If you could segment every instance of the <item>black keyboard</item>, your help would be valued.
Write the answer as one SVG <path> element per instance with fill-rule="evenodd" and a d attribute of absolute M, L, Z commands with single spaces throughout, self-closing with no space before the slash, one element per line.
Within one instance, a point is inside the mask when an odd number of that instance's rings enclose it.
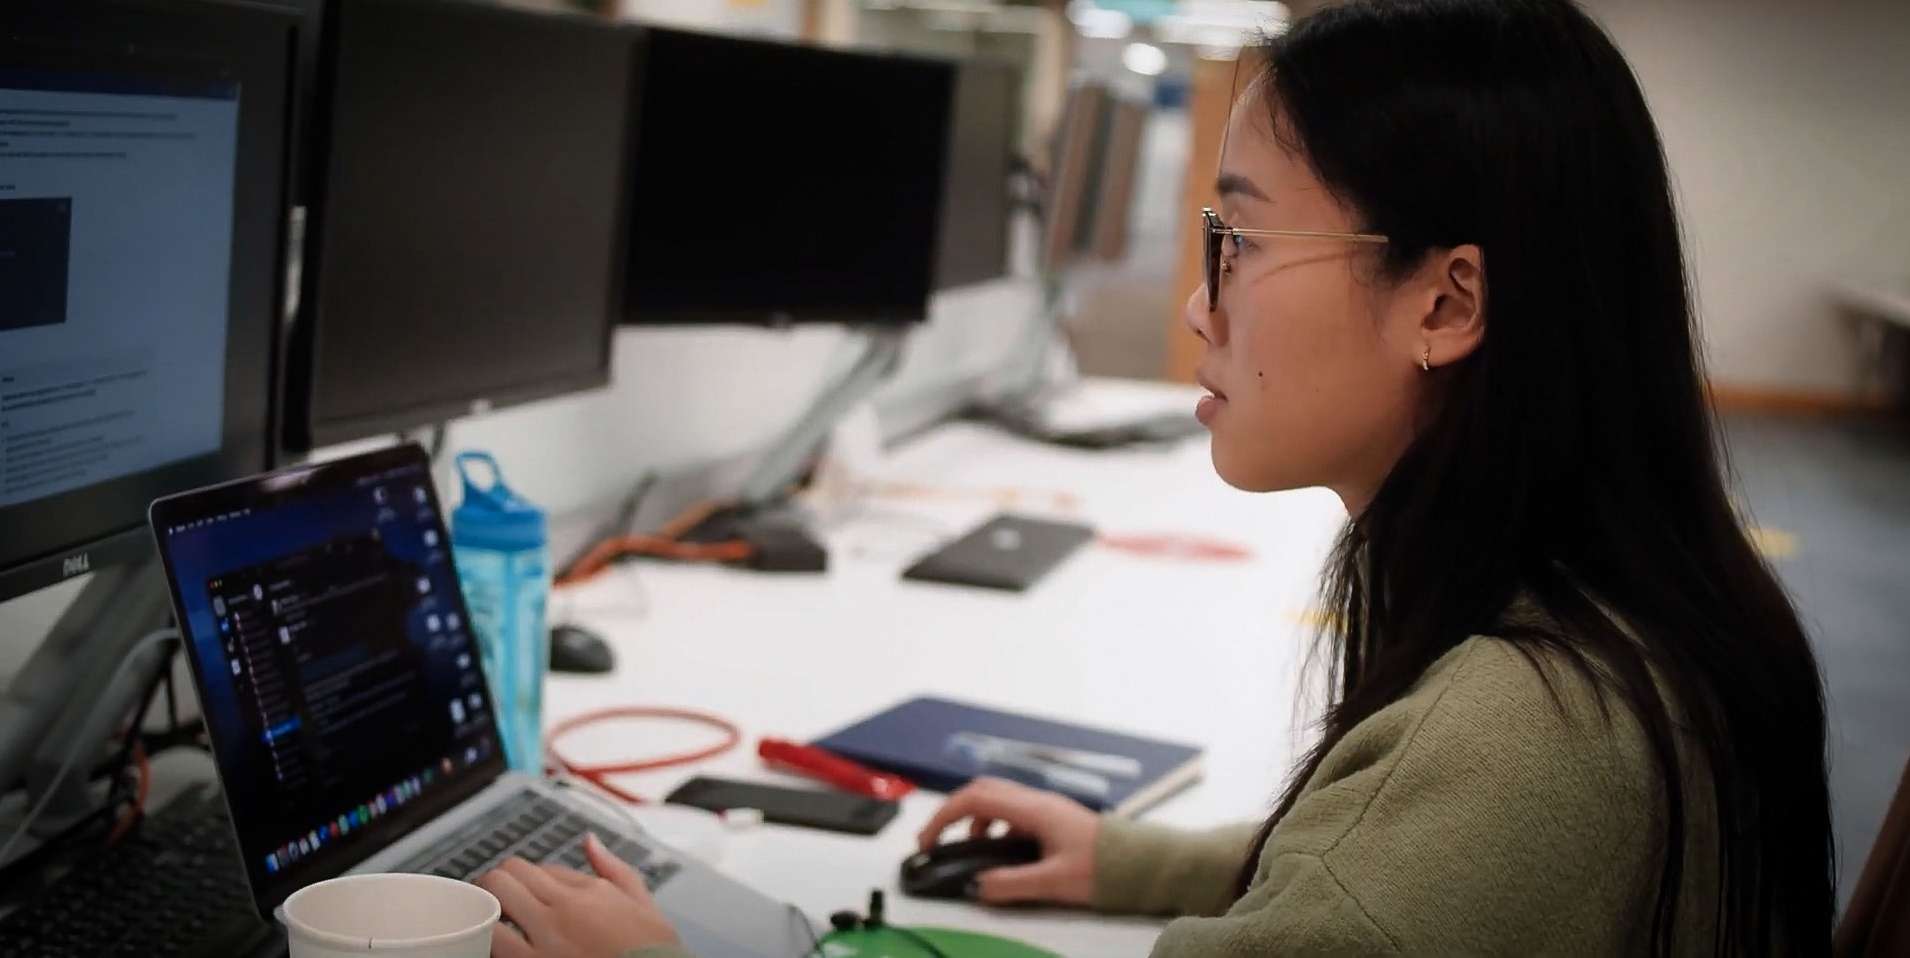
<path fill-rule="evenodd" d="M 594 831 L 612 853 L 637 869 L 653 892 L 679 871 L 681 866 L 640 841 L 584 817 L 562 805 L 532 791 L 524 790 L 445 838 L 400 867 L 400 871 L 434 874 L 464 880 L 475 879 L 510 857 L 517 856 L 533 862 L 562 864 L 588 873 L 583 844 L 584 834 Z"/>
<path fill-rule="evenodd" d="M 111 958 L 115 956 L 221 958 L 245 954 L 271 937 L 271 929 L 257 913 L 232 835 L 222 798 L 208 785 L 193 787 L 150 816 L 117 845 L 94 854 L 0 921 L 0 954 L 12 958 Z"/>

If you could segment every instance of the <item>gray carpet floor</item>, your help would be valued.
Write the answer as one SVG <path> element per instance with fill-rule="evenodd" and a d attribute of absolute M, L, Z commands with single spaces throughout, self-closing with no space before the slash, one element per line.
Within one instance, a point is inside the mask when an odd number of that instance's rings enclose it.
<path fill-rule="evenodd" d="M 1828 689 L 1833 820 L 1839 851 L 1840 901 L 1847 900 L 1910 754 L 1910 427 L 1892 421 L 1734 415 L 1725 418 L 1725 431 L 1744 506 L 1773 549 L 1766 551 L 1797 605 L 1815 645 Z"/>

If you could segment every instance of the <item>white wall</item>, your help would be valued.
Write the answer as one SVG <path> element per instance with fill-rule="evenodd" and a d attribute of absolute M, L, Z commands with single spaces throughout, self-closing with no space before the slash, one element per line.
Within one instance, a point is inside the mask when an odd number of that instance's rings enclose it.
<path fill-rule="evenodd" d="M 687 327 L 623 329 L 616 338 L 612 385 L 605 389 L 504 410 L 453 425 L 448 435 L 449 450 L 485 449 L 495 454 L 514 488 L 554 513 L 564 514 L 604 505 L 627 494 L 641 474 L 751 452 L 779 436 L 855 350 L 849 333 L 832 327 L 807 327 L 787 331 Z M 1038 285 L 1031 279 L 1011 278 L 936 295 L 931 302 L 929 322 L 912 331 L 901 368 L 872 399 L 880 411 L 907 408 L 921 397 L 969 391 L 1010 364 L 1018 341 L 1041 306 Z M 24 658 L 75 592 L 71 584 L 0 604 L 0 687 Z M 446 502 L 458 502 L 456 488 L 445 486 Z M 318 453 L 326 459 L 350 446 Z"/>
<path fill-rule="evenodd" d="M 1724 385 L 1797 392 L 1854 393 L 1861 368 L 1855 339 L 1825 294 L 1828 283 L 1848 277 L 1910 288 L 1910 4 L 1900 0 L 1587 0 L 1634 66 L 1657 120 L 1675 179 L 1698 290 L 1713 380 Z"/>
<path fill-rule="evenodd" d="M 621 329 L 616 336 L 612 385 L 601 390 L 508 409 L 451 426 L 448 449 L 493 451 L 515 489 L 554 513 L 565 514 L 602 506 L 625 495 L 644 472 L 718 460 L 759 449 L 781 434 L 853 355 L 856 344 L 845 330 L 825 326 L 785 330 L 686 327 Z M 871 398 L 880 412 L 905 417 L 922 405 L 974 390 L 992 375 L 1011 367 L 1015 351 L 1042 306 L 1039 285 L 1031 277 L 1032 236 L 1024 222 L 1017 234 L 1017 276 L 933 296 L 929 321 L 911 332 L 901 369 Z M 623 0 L 622 14 L 681 25 L 739 33 L 793 35 L 799 23 L 800 3 L 786 0 Z M 0 604 L 0 686 L 72 597 L 72 585 Z M 319 451 L 324 459 L 372 443 Z M 446 487 L 447 502 L 457 502 L 456 489 Z"/>
<path fill-rule="evenodd" d="M 617 7 L 620 16 L 629 19 L 685 28 L 746 35 L 794 38 L 801 33 L 803 4 L 798 0 L 619 0 Z"/>
<path fill-rule="evenodd" d="M 608 389 L 501 412 L 454 426 L 448 436 L 450 449 L 488 449 L 498 456 L 514 488 L 550 510 L 562 513 L 622 496 L 644 470 L 677 467 L 751 451 L 776 438 L 853 355 L 855 344 L 846 332 L 830 327 L 769 330 L 685 328 L 622 329 L 616 342 L 614 381 Z M 934 298 L 929 323 L 912 333 L 903 366 L 875 398 L 886 405 L 981 377 L 1005 364 L 1017 336 L 1039 306 L 1038 290 L 1032 281 L 1012 280 L 974 286 Z"/>

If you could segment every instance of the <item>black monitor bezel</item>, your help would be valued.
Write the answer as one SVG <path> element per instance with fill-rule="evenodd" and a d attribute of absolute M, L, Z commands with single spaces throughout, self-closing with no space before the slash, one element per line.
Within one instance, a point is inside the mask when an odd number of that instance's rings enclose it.
<path fill-rule="evenodd" d="M 276 417 L 276 362 L 284 289 L 284 245 L 293 124 L 291 110 L 298 17 L 291 11 L 189 0 L 40 0 L 10 6 L 0 17 L 0 51 L 7 64 L 47 70 L 177 76 L 184 65 L 229 76 L 241 85 L 227 329 L 225 400 L 220 451 L 1 509 L 0 524 L 0 546 L 17 557 L 0 556 L 0 601 L 33 592 L 72 577 L 151 556 L 144 532 L 145 508 L 156 497 L 272 466 Z"/>
<path fill-rule="evenodd" d="M 310 166 L 304 184 L 306 210 L 298 308 L 286 348 L 281 444 L 286 451 L 305 452 L 326 445 L 404 432 L 494 410 L 603 387 L 610 385 L 615 333 L 622 314 L 626 228 L 619 228 L 611 260 L 606 314 L 596 364 L 571 374 L 500 385 L 476 395 L 451 396 L 391 407 L 371 415 L 328 417 L 316 408 L 314 386 L 324 367 L 317 329 L 324 321 L 324 299 L 326 224 L 330 199 L 327 170 L 337 159 L 332 152 L 334 97 L 340 50 L 341 22 L 352 4 L 372 2 L 402 2 L 454 11 L 459 15 L 521 21 L 565 20 L 613 29 L 589 16 L 458 0 L 330 0 L 325 4 L 316 51 L 308 128 Z M 620 224 L 627 220 L 627 197 L 619 193 L 615 215 Z M 622 164 L 630 162 L 629 131 L 625 131 Z M 635 43 L 635 37 L 626 33 L 625 43 Z"/>
<path fill-rule="evenodd" d="M 930 304 L 937 290 L 935 273 L 943 227 L 939 208 L 927 240 L 927 279 L 920 302 L 902 305 L 842 304 L 825 306 L 735 307 L 718 305 L 664 306 L 642 302 L 633 290 L 632 270 L 626 264 L 619 322 L 626 327 L 737 326 L 778 329 L 822 324 L 864 328 L 907 328 L 927 323 L 930 317 Z M 630 230 L 646 228 L 635 220 L 635 183 L 642 175 L 643 125 L 649 75 L 648 46 L 660 37 L 667 43 L 674 37 L 712 41 L 739 49 L 756 47 L 804 49 L 818 56 L 856 57 L 877 61 L 887 60 L 936 65 L 949 70 L 949 119 L 952 124 L 959 62 L 943 58 L 871 50 L 814 47 L 763 37 L 729 35 L 672 27 L 629 27 L 638 44 L 633 61 L 629 137 L 625 166 L 630 172 L 624 203 Z M 943 154 L 937 158 L 945 177 L 952 131 L 946 131 Z M 626 242 L 627 260 L 637 255 L 634 243 Z M 855 216 L 855 209 L 844 209 L 844 216 Z"/>

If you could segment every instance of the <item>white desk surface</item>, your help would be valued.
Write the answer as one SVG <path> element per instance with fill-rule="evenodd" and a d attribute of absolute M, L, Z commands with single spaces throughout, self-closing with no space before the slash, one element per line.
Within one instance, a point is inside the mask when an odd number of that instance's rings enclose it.
<path fill-rule="evenodd" d="M 801 784 L 762 767 L 753 752 L 760 735 L 810 740 L 915 694 L 930 693 L 1200 744 L 1207 749 L 1204 780 L 1147 813 L 1146 820 L 1201 827 L 1265 815 L 1295 751 L 1296 683 L 1318 568 L 1344 515 L 1337 499 L 1323 490 L 1255 497 L 1229 489 L 1212 473 L 1204 436 L 1164 449 L 1089 453 L 1034 445 L 976 424 L 943 425 L 862 467 L 862 478 L 975 490 L 1006 487 L 1073 494 L 1075 508 L 1036 497 L 1017 510 L 1086 520 L 1105 533 L 1179 533 L 1221 538 L 1253 549 L 1250 562 L 1221 563 L 1134 556 L 1093 544 L 1022 596 L 899 581 L 898 572 L 916 557 L 1001 508 L 990 498 L 874 498 L 818 505 L 831 555 L 826 575 L 776 574 L 653 563 L 629 564 L 555 596 L 552 613 L 600 631 L 616 646 L 618 669 L 606 677 L 553 676 L 545 693 L 549 721 L 616 705 L 664 705 L 709 710 L 739 724 L 744 745 L 703 765 L 622 777 L 619 783 L 656 800 L 695 774 Z M 721 837 L 683 809 L 645 807 L 636 811 L 659 835 L 711 854 L 717 867 L 821 920 L 836 909 L 863 909 L 870 888 L 887 889 L 891 921 L 997 932 L 1073 956 L 1145 954 L 1161 923 L 1057 910 L 991 909 L 910 899 L 896 892 L 897 867 L 942 796 L 920 791 L 906 799 L 901 815 L 873 839 L 772 826 Z M 709 742 L 712 732 L 651 721 L 591 727 L 564 740 L 564 752 L 580 762 L 630 760 Z M 1191 403 L 1198 392 L 1180 387 L 1103 380 L 1087 383 L 1083 397 L 1121 407 Z"/>

